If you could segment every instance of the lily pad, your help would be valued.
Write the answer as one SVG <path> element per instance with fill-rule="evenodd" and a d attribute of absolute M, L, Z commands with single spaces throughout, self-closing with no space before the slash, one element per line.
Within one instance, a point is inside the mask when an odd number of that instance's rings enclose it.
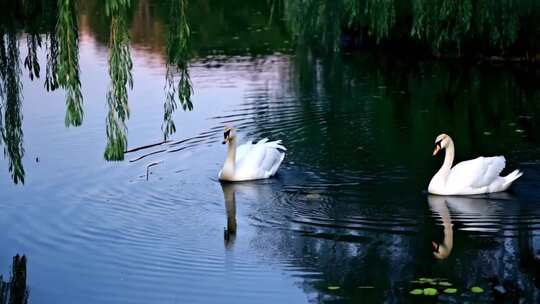
<path fill-rule="evenodd" d="M 471 291 L 474 293 L 483 293 L 484 291 L 485 290 L 480 287 L 476 286 L 475 286 L 471 288 Z"/>
<path fill-rule="evenodd" d="M 434 296 L 438 294 L 438 291 L 434 288 L 424 288 L 423 290 L 423 294 L 427 296 Z"/>
<path fill-rule="evenodd" d="M 419 295 L 423 294 L 423 290 L 421 289 L 414 289 L 409 292 L 409 293 L 413 295 Z"/>
<path fill-rule="evenodd" d="M 338 290 L 341 288 L 338 286 L 328 286 L 327 289 L 329 290 L 336 291 L 334 290 Z"/>
<path fill-rule="evenodd" d="M 376 287 L 372 286 L 359 286 L 356 288 L 363 289 L 372 289 Z"/>
<path fill-rule="evenodd" d="M 447 287 L 452 286 L 452 283 L 444 281 L 437 283 L 441 286 L 443 286 Z"/>
<path fill-rule="evenodd" d="M 457 293 L 457 289 L 455 288 L 447 288 L 443 290 L 443 292 L 449 294 L 453 294 Z"/>

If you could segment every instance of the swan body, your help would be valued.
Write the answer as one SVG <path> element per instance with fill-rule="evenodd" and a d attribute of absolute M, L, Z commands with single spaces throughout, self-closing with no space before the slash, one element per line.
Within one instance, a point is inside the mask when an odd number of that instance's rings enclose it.
<path fill-rule="evenodd" d="M 428 188 L 428 192 L 432 194 L 445 195 L 469 195 L 491 193 L 503 191 L 507 190 L 515 180 L 523 175 L 520 171 L 516 170 L 505 176 L 499 175 L 504 168 L 506 162 L 504 156 L 486 157 L 481 157 L 459 163 L 452 167 L 454 156 L 454 145 L 452 139 L 447 134 L 440 134 L 436 140 L 436 147 L 433 155 L 437 154 L 438 150 L 445 149 L 445 157 L 443 165 L 430 181 Z"/>
<path fill-rule="evenodd" d="M 218 178 L 223 181 L 244 181 L 261 179 L 265 179 L 271 177 L 276 173 L 282 162 L 285 156 L 286 148 L 281 145 L 281 141 L 270 141 L 266 138 L 261 140 L 256 143 L 251 142 L 251 141 L 236 147 L 236 138 L 234 130 L 229 127 L 225 129 L 223 144 L 228 143 L 228 150 L 226 159 L 221 171 L 218 173 Z"/>

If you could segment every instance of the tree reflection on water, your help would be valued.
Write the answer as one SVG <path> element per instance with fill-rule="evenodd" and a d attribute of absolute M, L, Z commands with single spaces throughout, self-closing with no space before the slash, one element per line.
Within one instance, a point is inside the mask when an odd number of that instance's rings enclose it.
<path fill-rule="evenodd" d="M 13 257 L 13 262 L 12 267 L 11 276 L 8 281 L 3 281 L 2 275 L 0 275 L 0 304 L 24 304 L 28 303 L 29 292 L 27 286 L 27 260 L 25 255 L 17 255 Z"/>

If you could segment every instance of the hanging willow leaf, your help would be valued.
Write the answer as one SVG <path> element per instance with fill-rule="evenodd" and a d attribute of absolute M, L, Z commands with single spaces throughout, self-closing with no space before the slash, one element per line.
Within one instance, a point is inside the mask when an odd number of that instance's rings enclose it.
<path fill-rule="evenodd" d="M 65 126 L 81 126 L 83 119 L 83 106 L 82 108 L 83 98 L 81 92 L 81 85 L 79 75 L 78 21 L 77 18 L 76 4 L 74 0 L 58 0 L 58 5 L 59 11 L 57 28 L 58 44 L 58 63 L 57 68 L 58 80 L 58 84 L 66 90 L 66 105 Z M 54 72 L 54 65 L 50 66 L 48 62 L 47 69 L 51 68 L 50 73 Z M 54 88 L 54 78 L 46 78 L 52 81 L 49 86 Z M 48 61 L 56 60 L 48 57 Z"/>
<path fill-rule="evenodd" d="M 108 69 L 111 82 L 107 94 L 108 113 L 106 120 L 107 143 L 104 155 L 105 160 L 124 160 L 124 151 L 127 149 L 127 128 L 125 122 L 129 118 L 128 89 L 133 87 L 132 69 L 133 65 L 129 46 L 130 40 L 127 24 L 127 10 L 130 4 L 129 0 L 108 0 L 106 3 L 106 12 L 110 19 L 110 32 Z"/>
<path fill-rule="evenodd" d="M 19 48 L 17 35 L 13 32 L 4 33 L 0 30 L 0 76 L 2 88 L 0 96 L 3 102 L 0 106 L 0 119 L 0 137 L 4 144 L 4 154 L 8 160 L 8 169 L 15 184 L 20 182 L 24 184 L 25 171 L 22 163 L 22 159 L 24 155 L 22 123 L 22 83 L 20 79 L 21 71 L 19 61 Z"/>
<path fill-rule="evenodd" d="M 191 111 L 193 108 L 191 98 L 193 91 L 188 68 L 189 58 L 189 47 L 190 29 L 186 14 L 187 6 L 187 0 L 171 0 L 171 12 L 169 33 L 167 43 L 167 64 L 165 92 L 166 96 L 164 104 L 164 120 L 162 125 L 162 129 L 164 136 L 164 140 L 167 140 L 169 136 L 176 132 L 176 127 L 172 116 L 177 107 L 177 99 L 183 110 Z"/>
<path fill-rule="evenodd" d="M 58 41 L 56 35 L 52 34 L 53 33 L 48 33 L 46 37 L 45 46 L 46 44 L 47 53 L 46 57 L 47 61 L 46 66 L 45 81 L 44 86 L 47 91 L 52 91 L 56 90 L 59 86 L 58 79 Z"/>
<path fill-rule="evenodd" d="M 343 36 L 342 31 L 346 29 L 348 38 L 352 35 L 361 43 L 369 39 L 379 43 L 387 39 L 410 39 L 414 42 L 428 45 L 435 51 L 450 51 L 460 56 L 466 46 L 470 52 L 492 52 L 497 49 L 503 54 L 508 50 L 521 38 L 521 48 L 532 54 L 538 54 L 538 41 L 536 33 L 533 29 L 537 23 L 538 11 L 538 5 L 533 1 L 503 0 L 498 1 L 486 0 L 414 0 L 408 1 L 388 0 L 341 0 L 331 1 L 309 0 L 283 0 L 284 20 L 298 45 L 313 44 L 327 51 L 336 51 Z"/>

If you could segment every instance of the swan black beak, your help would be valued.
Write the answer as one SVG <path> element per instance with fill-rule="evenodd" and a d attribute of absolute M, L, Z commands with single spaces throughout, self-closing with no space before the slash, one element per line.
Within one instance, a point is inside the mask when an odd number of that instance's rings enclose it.
<path fill-rule="evenodd" d="M 439 250 L 440 244 L 436 243 L 432 241 L 433 251 L 437 253 L 439 253 Z"/>
<path fill-rule="evenodd" d="M 231 130 L 229 129 L 225 131 L 224 134 L 224 141 L 223 139 L 222 144 L 226 144 L 228 141 L 230 137 L 230 134 Z"/>

